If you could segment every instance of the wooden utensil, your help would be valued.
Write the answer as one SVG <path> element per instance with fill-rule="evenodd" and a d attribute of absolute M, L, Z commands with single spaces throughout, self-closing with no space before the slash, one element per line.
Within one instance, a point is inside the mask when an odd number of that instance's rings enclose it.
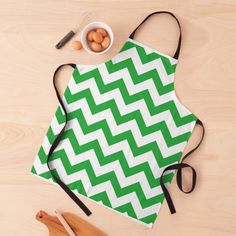
<path fill-rule="evenodd" d="M 62 213 L 62 215 L 73 231 L 77 236 L 107 236 L 106 234 L 99 229 L 89 223 L 81 218 L 71 213 L 65 212 L 66 213 Z M 44 211 L 39 211 L 36 216 L 36 219 L 40 222 L 46 225 L 49 231 L 49 236 L 67 236 L 69 235 L 66 230 L 57 218 L 57 217 L 49 215 Z"/>

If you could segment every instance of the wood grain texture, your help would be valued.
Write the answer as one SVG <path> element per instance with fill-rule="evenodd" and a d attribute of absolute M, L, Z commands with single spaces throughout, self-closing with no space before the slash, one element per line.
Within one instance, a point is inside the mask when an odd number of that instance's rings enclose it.
<path fill-rule="evenodd" d="M 119 1 L 107 0 L 100 1 L 50 0 L 33 1 L 27 0 L 0 0 L 0 61 L 1 69 L 0 90 L 0 207 L 0 235 L 37 236 L 47 235 L 47 229 L 35 220 L 35 215 L 41 208 L 51 213 L 57 208 L 77 214 L 95 225 L 111 236 L 152 236 L 156 235 L 195 236 L 231 236 L 236 235 L 236 131 L 236 81 L 234 69 L 236 64 L 236 2 L 228 0 L 191 0 L 187 1 L 153 0 L 142 1 L 132 0 Z M 116 54 L 134 27 L 149 13 L 156 10 L 168 10 L 174 12 L 180 20 L 183 30 L 183 45 L 176 74 L 175 87 L 180 100 L 199 117 L 204 121 L 206 128 L 206 137 L 204 143 L 189 161 L 198 171 L 198 181 L 196 190 L 190 195 L 185 195 L 179 192 L 174 181 L 170 188 L 178 213 L 171 216 L 165 203 L 152 230 L 84 198 L 84 202 L 92 209 L 93 215 L 87 219 L 61 189 L 30 174 L 31 165 L 38 151 L 57 105 L 52 84 L 52 74 L 58 65 L 69 62 L 88 64 L 102 63 Z M 57 50 L 53 47 L 63 35 L 75 25 L 81 13 L 86 11 L 93 13 L 91 21 L 100 20 L 109 24 L 114 32 L 114 45 L 108 53 L 98 56 L 90 55 L 84 51 L 78 52 L 73 51 L 69 44 L 61 50 Z M 142 29 L 137 36 L 138 40 L 158 50 L 171 55 L 175 49 L 178 32 L 175 22 L 168 16 L 154 16 Z M 60 74 L 63 89 L 71 72 L 69 68 Z M 187 148 L 197 142 L 197 129 Z"/>
<path fill-rule="evenodd" d="M 66 222 L 66 226 L 62 224 L 61 220 L 59 220 L 57 216 L 47 214 L 47 213 L 43 211 L 39 211 L 36 215 L 36 219 L 47 227 L 49 232 L 49 236 L 64 236 L 71 235 L 69 231 L 70 230 L 72 230 L 71 234 L 78 236 L 107 236 L 106 234 L 96 227 L 83 219 L 74 214 L 67 212 L 63 212 L 61 216 L 62 219 Z M 67 230 L 66 227 L 70 227 Z"/>

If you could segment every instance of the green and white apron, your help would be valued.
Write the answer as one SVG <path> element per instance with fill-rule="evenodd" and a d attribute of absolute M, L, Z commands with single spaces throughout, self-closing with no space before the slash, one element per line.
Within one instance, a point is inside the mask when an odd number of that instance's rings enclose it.
<path fill-rule="evenodd" d="M 175 170 L 177 170 L 177 183 L 181 191 L 188 193 L 194 190 L 196 182 L 196 173 L 194 169 L 183 161 L 201 144 L 204 134 L 204 128 L 201 121 L 178 100 L 174 88 L 174 77 L 181 44 L 181 30 L 179 22 L 175 16 L 169 12 L 161 11 L 150 14 L 132 33 L 118 54 L 108 61 L 98 65 L 83 65 L 67 64 L 74 68 L 72 76 L 66 89 L 63 98 L 60 98 L 55 82 L 55 76 L 57 72 L 63 65 L 58 68 L 54 75 L 54 85 L 60 105 L 57 110 L 32 168 L 33 173 L 45 179 L 59 184 L 88 216 L 92 213 L 77 196 L 81 194 L 93 200 L 148 226 L 152 226 L 165 198 L 171 211 L 174 214 L 175 209 L 167 188 L 171 181 Z M 166 13 L 176 18 L 180 31 L 180 35 L 176 52 L 172 58 L 133 39 L 138 27 L 154 14 Z M 198 145 L 180 160 L 183 152 L 196 124 L 200 125 L 203 131 L 201 139 Z M 182 185 L 182 168 L 192 168 L 192 188 L 188 191 L 184 191 Z"/>

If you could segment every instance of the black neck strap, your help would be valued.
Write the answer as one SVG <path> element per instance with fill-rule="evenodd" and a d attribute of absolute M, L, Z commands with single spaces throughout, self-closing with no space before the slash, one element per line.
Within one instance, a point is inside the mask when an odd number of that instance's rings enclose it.
<path fill-rule="evenodd" d="M 176 21 L 178 25 L 180 32 L 178 43 L 178 45 L 175 53 L 173 57 L 176 59 L 178 59 L 180 51 L 182 38 L 181 27 L 179 21 L 176 16 L 172 13 L 167 11 L 156 11 L 158 12 L 154 12 L 148 15 L 135 29 L 130 35 L 129 38 L 134 39 L 135 34 L 136 32 L 142 24 L 152 16 L 156 14 L 168 14 L 172 16 Z"/>
<path fill-rule="evenodd" d="M 57 88 L 56 83 L 56 75 L 59 70 L 64 66 L 68 65 L 74 68 L 77 66 L 75 64 L 63 64 L 58 67 L 54 73 L 53 78 L 53 83 L 57 98 L 63 111 L 65 115 L 65 119 L 66 119 L 65 123 L 59 134 L 58 134 L 51 147 L 50 148 L 47 158 L 47 165 L 53 179 L 70 197 L 84 212 L 88 217 L 91 213 L 91 212 L 79 198 L 69 189 L 67 185 L 60 180 L 59 177 L 55 176 L 50 168 L 49 164 L 50 158 L 53 152 L 54 151 L 61 140 L 66 127 L 68 121 L 68 117 L 66 109 L 64 105 L 61 97 Z"/>
<path fill-rule="evenodd" d="M 197 145 L 183 157 L 181 162 L 177 164 L 174 164 L 165 168 L 160 178 L 160 182 L 163 192 L 164 195 L 167 201 L 167 203 L 171 213 L 172 214 L 176 213 L 176 211 L 173 202 L 169 193 L 164 183 L 163 177 L 166 171 L 170 171 L 177 170 L 176 181 L 177 179 L 177 184 L 180 190 L 185 193 L 191 193 L 194 189 L 196 185 L 197 176 L 196 172 L 194 168 L 188 164 L 183 161 L 198 148 L 202 142 L 205 134 L 205 129 L 202 122 L 198 119 L 196 122 L 196 124 L 201 126 L 202 130 L 202 133 L 201 138 Z M 190 168 L 192 171 L 192 187 L 187 191 L 184 190 L 182 184 L 182 169 L 184 169 L 185 168 Z"/>

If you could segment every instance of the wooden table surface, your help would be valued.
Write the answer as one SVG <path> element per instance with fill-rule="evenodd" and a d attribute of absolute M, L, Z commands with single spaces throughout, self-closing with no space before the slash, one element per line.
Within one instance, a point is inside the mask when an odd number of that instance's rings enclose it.
<path fill-rule="evenodd" d="M 37 236 L 48 235 L 46 227 L 35 220 L 35 214 L 42 209 L 51 213 L 57 208 L 77 214 L 102 229 L 110 236 L 122 235 L 127 236 L 181 235 L 222 236 L 236 235 L 236 115 L 236 79 L 234 70 L 236 63 L 236 1 L 224 0 L 173 1 L 167 0 L 127 1 L 108 1 L 42 0 L 38 1 L 26 0 L 0 0 L 0 63 L 1 67 L 0 94 L 1 107 L 0 112 L 0 235 Z M 83 199 L 93 211 L 93 215 L 87 218 L 64 193 L 61 189 L 30 174 L 31 167 L 58 104 L 52 87 L 52 74 L 58 65 L 69 62 L 88 64 L 100 63 L 114 56 L 137 24 L 149 13 L 157 10 L 168 10 L 177 14 L 183 29 L 183 42 L 175 82 L 178 96 L 183 103 L 205 122 L 206 130 L 206 137 L 202 146 L 189 161 L 198 171 L 198 181 L 196 189 L 192 194 L 186 195 L 178 191 L 175 179 L 170 188 L 178 213 L 171 216 L 165 202 L 153 229 L 148 228 L 84 198 Z M 64 34 L 74 26 L 83 12 L 91 12 L 91 21 L 103 21 L 110 25 L 114 32 L 115 39 L 114 44 L 110 51 L 104 55 L 96 56 L 88 54 L 84 51 L 78 52 L 72 50 L 70 44 L 60 50 L 56 50 L 54 45 Z M 145 44 L 170 55 L 174 52 L 177 41 L 178 32 L 176 24 L 172 18 L 163 15 L 153 17 L 137 35 L 137 39 Z M 61 73 L 61 89 L 65 85 L 71 72 L 69 69 Z M 196 130 L 187 148 L 194 145 L 199 137 L 199 130 Z"/>

